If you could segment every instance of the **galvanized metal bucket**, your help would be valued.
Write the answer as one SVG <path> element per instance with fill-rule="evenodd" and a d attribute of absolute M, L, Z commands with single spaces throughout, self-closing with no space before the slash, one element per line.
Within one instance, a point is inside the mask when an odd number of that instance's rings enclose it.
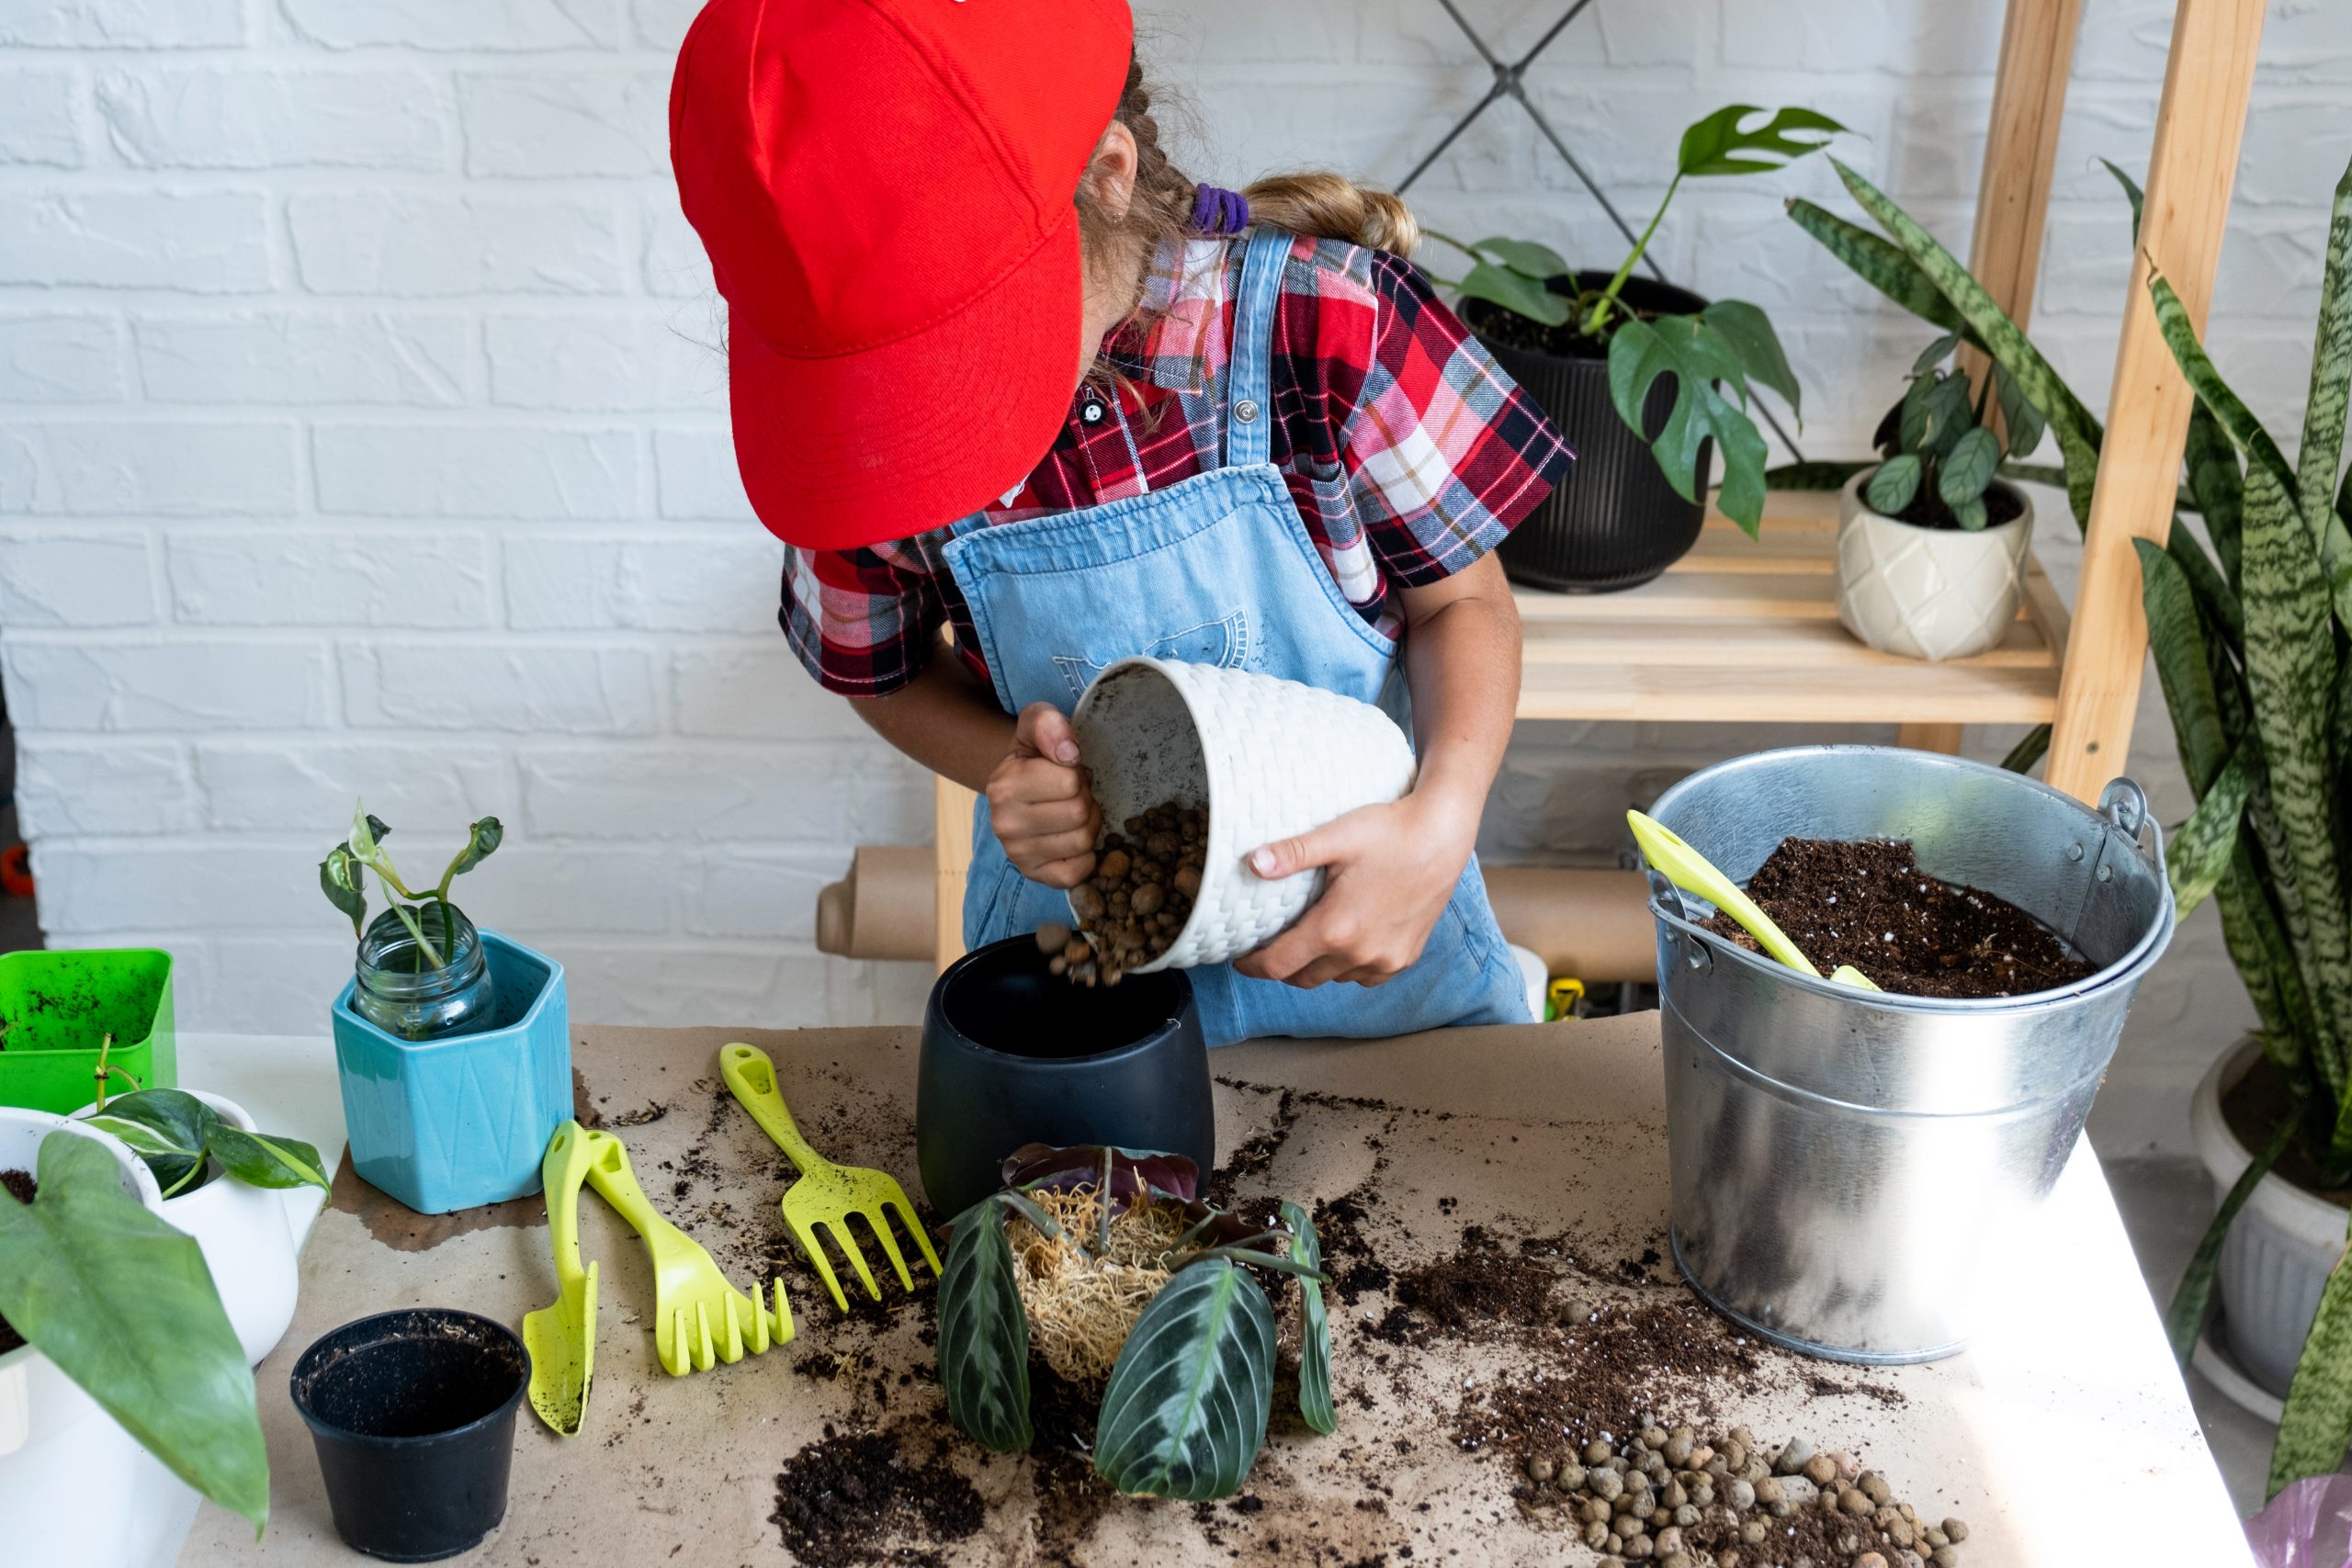
<path fill-rule="evenodd" d="M 1868 1364 L 1930 1360 L 1961 1350 L 1971 1330 L 1972 1296 L 2008 1238 L 2046 1196 L 2073 1150 L 2137 986 L 2169 942 L 2174 918 L 2160 832 L 2136 784 L 2117 779 L 2095 809 L 2021 774 L 1942 755 L 1878 747 L 1810 747 L 1759 753 L 1701 771 L 1668 789 L 1650 813 L 1742 884 L 1786 837 L 1910 840 L 1924 872 L 1996 894 L 2036 916 L 2096 968 L 2074 987 L 2012 998 L 1947 1000 L 1865 991 L 1810 977 L 1714 936 L 1693 922 L 1712 912 L 1652 874 L 1670 1145 L 1674 1253 L 1686 1279 L 1713 1304 L 1766 1338 L 1815 1355 Z"/>

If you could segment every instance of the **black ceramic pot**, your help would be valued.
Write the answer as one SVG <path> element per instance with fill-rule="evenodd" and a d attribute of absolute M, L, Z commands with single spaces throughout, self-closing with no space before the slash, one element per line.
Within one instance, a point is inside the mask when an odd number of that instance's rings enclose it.
<path fill-rule="evenodd" d="M 503 1325 L 474 1314 L 448 1309 L 410 1309 L 358 1319 L 319 1338 L 298 1359 L 290 1378 L 293 1403 L 311 1430 L 336 1530 L 346 1545 L 362 1553 L 400 1563 L 431 1562 L 469 1551 L 501 1522 L 505 1512 L 515 1416 L 529 1377 L 529 1359 L 518 1337 Z"/>
<path fill-rule="evenodd" d="M 1049 973 L 1034 940 L 1023 935 L 978 949 L 952 964 L 934 984 L 926 1010 L 919 1071 L 917 1137 L 921 1179 L 933 1213 L 946 1220 L 999 1189 L 1003 1157 L 1025 1144 L 1100 1144 L 1183 1155 L 1207 1173 L 1216 1152 L 1208 1057 L 1188 977 L 1179 970 L 1129 976 L 1117 987 L 1087 989 Z"/>
<path fill-rule="evenodd" d="M 1704 514 L 1704 503 L 1682 500 L 1664 476 L 1648 445 L 1665 426 L 1677 395 L 1676 378 L 1664 375 L 1654 382 L 1643 406 L 1645 434 L 1638 434 L 1620 418 L 1610 397 L 1606 356 L 1566 356 L 1512 345 L 1486 332 L 1501 312 L 1483 300 L 1464 300 L 1464 316 L 1488 349 L 1560 429 L 1577 458 L 1569 476 L 1514 530 L 1498 552 L 1508 575 L 1518 583 L 1555 591 L 1597 592 L 1634 587 L 1657 577 L 1697 543 Z M 1646 313 L 1685 314 L 1705 308 L 1705 299 L 1668 285 L 1632 276 L 1620 291 L 1623 301 Z M 1582 273 L 1553 280 L 1557 293 L 1606 286 L 1610 273 Z M 1712 440 L 1700 446 L 1695 488 L 1703 499 L 1712 474 Z"/>

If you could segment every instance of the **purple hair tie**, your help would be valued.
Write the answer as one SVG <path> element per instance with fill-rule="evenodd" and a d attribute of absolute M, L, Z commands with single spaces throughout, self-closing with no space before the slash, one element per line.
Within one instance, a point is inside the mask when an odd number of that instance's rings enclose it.
<path fill-rule="evenodd" d="M 1205 235 L 1238 234 L 1250 225 L 1250 209 L 1247 198 L 1239 193 L 1204 183 L 1197 186 L 1191 226 L 1196 232 Z"/>

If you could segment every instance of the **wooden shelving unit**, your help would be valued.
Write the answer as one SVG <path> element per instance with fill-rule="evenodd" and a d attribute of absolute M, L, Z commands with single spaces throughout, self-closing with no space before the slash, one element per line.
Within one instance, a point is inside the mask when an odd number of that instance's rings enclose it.
<path fill-rule="evenodd" d="M 1523 626 L 1524 666 L 1519 716 L 1524 719 L 1894 724 L 2041 723 L 2054 716 L 2068 635 L 2069 615 L 2037 560 L 2028 559 L 2026 604 L 2003 645 L 1980 657 L 1929 665 L 1873 651 L 1848 634 L 1836 617 L 1836 494 L 1775 494 L 1756 541 L 1719 514 L 1710 514 L 1696 547 L 1656 581 L 1616 594 L 1561 594 L 1521 590 L 1516 596 Z"/>

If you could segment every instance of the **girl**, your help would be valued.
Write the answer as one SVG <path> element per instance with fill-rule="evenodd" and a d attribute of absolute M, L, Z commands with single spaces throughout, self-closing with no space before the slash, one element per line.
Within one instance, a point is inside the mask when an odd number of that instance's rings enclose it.
<path fill-rule="evenodd" d="M 1096 671 L 1139 653 L 1260 670 L 1382 704 L 1410 724 L 1420 763 L 1411 794 L 1251 853 L 1250 871 L 1270 879 L 1328 867 L 1327 891 L 1294 927 L 1239 961 L 1191 973 L 1211 1043 L 1264 1034 L 1372 1035 L 1527 1018 L 1523 985 L 1490 912 L 1471 850 L 1516 707 L 1519 623 L 1492 548 L 1567 471 L 1561 438 L 1405 263 L 1417 233 L 1403 202 L 1325 174 L 1266 179 L 1238 194 L 1195 184 L 1161 151 L 1123 0 L 712 0 L 684 43 L 672 95 L 673 155 L 683 200 L 729 303 L 731 407 L 739 461 L 754 509 L 787 546 L 781 624 L 808 671 L 906 755 L 982 793 L 963 921 L 973 946 L 1068 918 L 1066 890 L 1091 874 L 1100 818 L 1066 715 Z"/>

